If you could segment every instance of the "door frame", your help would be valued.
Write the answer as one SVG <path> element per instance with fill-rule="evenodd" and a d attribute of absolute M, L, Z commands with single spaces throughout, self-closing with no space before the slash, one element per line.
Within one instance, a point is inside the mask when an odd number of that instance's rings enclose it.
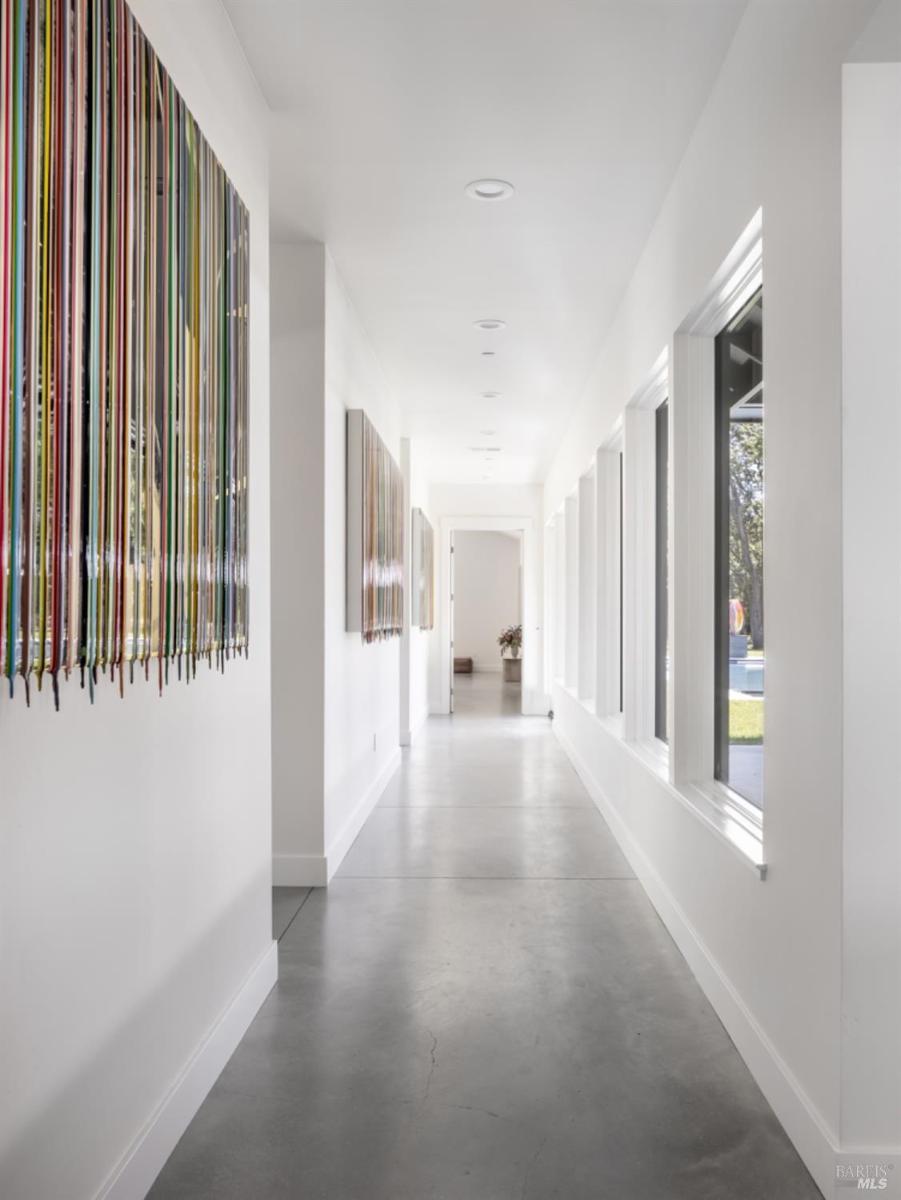
<path fill-rule="evenodd" d="M 451 713 L 451 691 L 453 678 L 451 580 L 451 554 L 452 534 L 459 531 L 502 532 L 520 532 L 522 536 L 523 587 L 522 591 L 523 657 L 522 708 L 523 715 L 547 715 L 548 701 L 544 680 L 541 575 L 540 552 L 535 540 L 535 529 L 533 516 L 514 515 L 510 516 L 443 516 L 440 521 L 440 550 L 439 559 L 438 616 L 440 657 L 439 713 Z"/>

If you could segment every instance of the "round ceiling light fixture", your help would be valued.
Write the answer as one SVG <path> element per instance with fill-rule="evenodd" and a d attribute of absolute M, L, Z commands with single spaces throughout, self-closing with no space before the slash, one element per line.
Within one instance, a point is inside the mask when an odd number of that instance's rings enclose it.
<path fill-rule="evenodd" d="M 474 322 L 475 327 L 483 331 L 490 332 L 498 331 L 504 329 L 506 324 L 503 320 L 496 318 L 485 318 Z"/>
<path fill-rule="evenodd" d="M 493 399 L 498 398 L 503 394 L 497 391 L 485 391 L 480 394 L 483 399 Z"/>
<path fill-rule="evenodd" d="M 479 201 L 494 202 L 508 199 L 513 195 L 515 188 L 508 182 L 500 179 L 485 178 L 472 181 L 465 188 L 466 195 Z"/>
<path fill-rule="evenodd" d="M 495 356 L 495 351 L 485 350 L 481 352 L 483 356 L 487 357 L 491 357 Z"/>

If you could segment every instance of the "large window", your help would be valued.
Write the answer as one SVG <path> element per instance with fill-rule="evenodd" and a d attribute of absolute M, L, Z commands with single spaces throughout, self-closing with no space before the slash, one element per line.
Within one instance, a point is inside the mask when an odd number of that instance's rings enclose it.
<path fill-rule="evenodd" d="M 765 639 L 764 635 L 764 401 L 762 327 L 762 294 L 758 292 L 716 338 L 716 719 L 715 776 L 758 809 L 763 809 Z"/>
<path fill-rule="evenodd" d="M 669 670 L 668 623 L 668 478 L 669 462 L 668 441 L 669 411 L 668 404 L 665 400 L 656 410 L 656 512 L 655 535 L 656 582 L 655 591 L 655 736 L 664 742 L 668 741 L 667 702 L 667 687 Z"/>

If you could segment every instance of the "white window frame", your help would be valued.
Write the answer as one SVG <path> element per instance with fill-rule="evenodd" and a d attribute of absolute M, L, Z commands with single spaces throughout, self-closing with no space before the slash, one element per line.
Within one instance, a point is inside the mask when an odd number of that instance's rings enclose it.
<path fill-rule="evenodd" d="M 646 381 L 630 401 L 624 413 L 624 542 L 624 737 L 666 768 L 669 757 L 669 746 L 655 736 L 656 657 L 656 410 L 669 396 L 669 351 L 663 349 Z"/>
<path fill-rule="evenodd" d="M 671 495 L 670 566 L 670 633 L 672 650 L 670 720 L 670 781 L 679 796 L 687 800 L 710 825 L 749 860 L 763 879 L 766 873 L 763 839 L 763 814 L 714 776 L 714 663 L 715 591 L 714 584 L 715 370 L 714 343 L 716 337 L 763 283 L 762 210 L 758 211 L 720 269 L 703 299 L 674 335 L 670 355 L 670 485 Z"/>
<path fill-rule="evenodd" d="M 577 695 L 579 654 L 579 553 L 578 489 L 564 501 L 565 553 L 565 599 L 564 620 L 565 624 L 564 641 L 564 686 Z"/>
<path fill-rule="evenodd" d="M 620 529 L 620 455 L 624 450 L 623 421 L 620 417 L 609 440 L 599 448 L 595 456 L 596 554 L 596 582 L 597 610 L 595 711 L 612 733 L 622 738 L 624 730 L 624 715 L 620 710 L 621 613 L 620 606 L 620 564 L 621 560 Z M 623 672 L 626 658 L 622 654 Z"/>
<path fill-rule="evenodd" d="M 596 641 L 597 633 L 597 540 L 595 528 L 597 510 L 595 492 L 596 487 L 595 468 L 593 463 L 591 468 L 580 478 L 578 492 L 578 532 L 579 546 L 578 569 L 578 657 L 577 690 L 578 698 L 593 710 L 596 693 L 597 669 Z"/>
<path fill-rule="evenodd" d="M 554 584 L 553 670 L 552 676 L 553 682 L 563 685 L 565 674 L 565 632 L 566 610 L 566 556 L 565 533 L 565 510 L 562 505 L 553 518 L 555 557 L 554 563 L 555 571 Z"/>
<path fill-rule="evenodd" d="M 556 677 L 555 644 L 557 625 L 557 604 L 556 589 L 557 567 L 557 548 L 555 520 L 552 516 L 544 525 L 544 622 L 546 634 L 543 645 L 544 659 L 544 677 L 549 699 L 552 685 Z"/>

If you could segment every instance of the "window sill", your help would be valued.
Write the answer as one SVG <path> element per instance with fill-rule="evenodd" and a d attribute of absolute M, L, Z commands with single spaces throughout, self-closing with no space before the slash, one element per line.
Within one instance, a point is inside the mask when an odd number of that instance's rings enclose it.
<path fill-rule="evenodd" d="M 744 816 L 736 806 L 728 789 L 716 781 L 711 781 L 705 784 L 686 784 L 679 786 L 671 785 L 671 789 L 680 800 L 730 848 L 737 854 L 742 862 L 751 867 L 763 882 L 767 876 L 767 865 L 764 860 L 763 849 L 762 828 Z"/>
<path fill-rule="evenodd" d="M 606 731 L 613 737 L 624 742 L 624 721 L 622 712 L 599 717 L 599 720 Z"/>
<path fill-rule="evenodd" d="M 672 797 L 701 822 L 749 868 L 763 881 L 767 878 L 767 867 L 763 855 L 762 829 L 759 823 L 741 811 L 742 801 L 715 779 L 703 784 L 673 784 L 669 778 L 670 757 L 668 745 L 656 738 L 650 741 L 630 742 L 623 737 L 623 717 L 622 713 L 597 717 L 594 702 L 578 698 L 576 689 L 558 683 L 569 698 L 596 717 L 603 730 L 617 741 L 663 785 Z"/>
<path fill-rule="evenodd" d="M 629 744 L 629 749 L 658 777 L 669 786 L 670 782 L 669 769 L 669 745 L 659 739 L 655 738 L 651 740 L 639 741 Z"/>
<path fill-rule="evenodd" d="M 674 784 L 670 778 L 669 746 L 658 739 L 649 742 L 624 742 L 625 747 L 667 788 L 668 792 L 738 856 L 741 862 L 752 869 L 762 882 L 766 879 L 767 869 L 763 856 L 762 826 L 742 812 L 742 801 L 716 780 L 705 785 L 695 784 Z"/>

